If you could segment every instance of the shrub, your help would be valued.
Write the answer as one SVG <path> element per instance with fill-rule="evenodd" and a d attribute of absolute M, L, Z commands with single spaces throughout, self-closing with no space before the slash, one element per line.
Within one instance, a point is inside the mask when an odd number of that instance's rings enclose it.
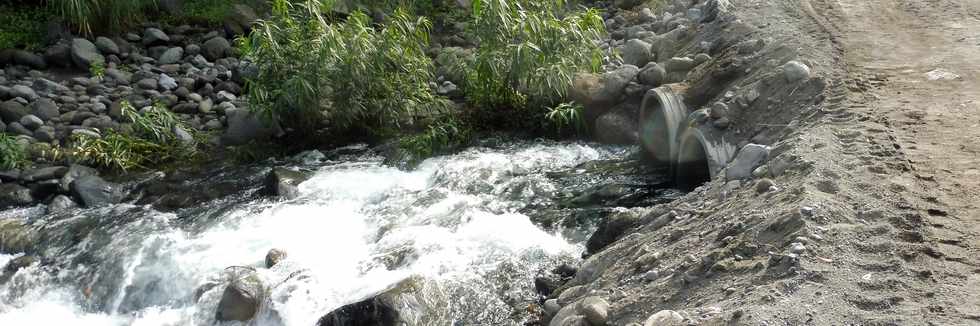
<path fill-rule="evenodd" d="M 158 105 L 147 109 L 142 113 L 137 112 L 128 102 L 122 102 L 122 115 L 133 123 L 134 135 L 128 135 L 108 130 L 102 138 L 83 135 L 77 135 L 72 138 L 72 146 L 59 156 L 66 156 L 78 161 L 111 169 L 128 170 L 135 168 L 146 168 L 170 162 L 180 161 L 194 158 L 199 152 L 197 151 L 198 137 L 191 143 L 182 143 L 175 135 L 175 127 L 189 132 L 193 130 L 178 120 L 176 116 L 165 108 Z"/>
<path fill-rule="evenodd" d="M 52 14 L 46 7 L 39 6 L 8 4 L 0 4 L 0 49 L 13 48 L 23 48 L 31 50 L 39 48 L 44 37 L 44 24 Z"/>
<path fill-rule="evenodd" d="M 48 3 L 67 21 L 80 32 L 89 35 L 96 31 L 118 31 L 130 24 L 143 17 L 145 10 L 156 7 L 156 0 L 49 0 Z"/>
<path fill-rule="evenodd" d="M 563 103 L 549 109 L 545 115 L 547 124 L 556 131 L 559 135 L 572 133 L 581 134 L 586 131 L 586 124 L 582 114 L 584 108 L 579 104 L 572 102 L 567 103 Z"/>
<path fill-rule="evenodd" d="M 395 11 L 385 26 L 373 27 L 367 15 L 356 10 L 344 22 L 332 23 L 327 10 L 319 1 L 309 0 L 296 5 L 284 0 L 273 0 L 272 19 L 257 24 L 249 38 L 240 44 L 245 57 L 257 63 L 258 75 L 248 82 L 249 98 L 251 106 L 269 118 L 277 118 L 301 130 L 309 131 L 324 121 L 328 127 L 343 129 L 353 126 L 395 126 L 441 104 L 428 85 L 432 78 L 431 61 L 422 50 L 428 42 L 429 21 L 424 18 L 412 19 L 402 10 Z"/>
<path fill-rule="evenodd" d="M 471 102 L 484 109 L 536 107 L 541 108 L 554 105 L 563 100 L 575 73 L 584 70 L 597 71 L 602 61 L 602 53 L 598 45 L 604 30 L 604 23 L 598 12 L 593 9 L 570 11 L 566 0 L 474 0 L 473 5 L 473 22 L 470 27 L 479 40 L 475 62 L 466 84 L 466 90 Z"/>
<path fill-rule="evenodd" d="M 0 132 L 0 169 L 9 170 L 19 168 L 27 161 L 25 149 L 17 142 L 16 138 Z"/>
<path fill-rule="evenodd" d="M 400 140 L 400 146 L 418 158 L 425 158 L 440 154 L 444 154 L 462 146 L 471 138 L 472 133 L 469 127 L 455 118 L 450 116 L 437 121 L 428 126 L 425 131 L 418 134 L 407 137 Z"/>

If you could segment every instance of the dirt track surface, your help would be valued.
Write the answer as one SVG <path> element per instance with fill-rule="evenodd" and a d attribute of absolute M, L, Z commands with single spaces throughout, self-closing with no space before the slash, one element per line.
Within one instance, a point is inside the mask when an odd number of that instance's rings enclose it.
<path fill-rule="evenodd" d="M 911 268 L 929 273 L 934 286 L 923 284 L 893 290 L 910 292 L 912 301 L 897 303 L 913 320 L 916 313 L 921 313 L 920 317 L 938 324 L 980 324 L 980 178 L 980 0 L 822 0 L 803 0 L 804 4 L 837 43 L 846 71 L 847 97 L 845 109 L 883 125 L 884 130 L 862 123 L 857 126 L 871 127 L 863 133 L 872 141 L 884 145 L 891 144 L 908 164 L 908 171 L 891 171 L 879 175 L 890 189 L 897 189 L 909 206 L 926 217 L 921 240 L 926 256 L 910 260 Z"/>

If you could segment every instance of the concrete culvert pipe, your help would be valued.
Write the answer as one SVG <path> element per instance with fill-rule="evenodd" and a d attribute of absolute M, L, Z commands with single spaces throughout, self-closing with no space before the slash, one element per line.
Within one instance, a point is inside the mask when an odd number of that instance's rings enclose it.
<path fill-rule="evenodd" d="M 718 175 L 735 154 L 735 146 L 725 140 L 723 135 L 711 128 L 702 126 L 685 128 L 680 137 L 677 160 L 675 164 L 674 175 L 676 186 L 681 189 L 692 189 L 710 180 Z"/>
<path fill-rule="evenodd" d="M 656 164 L 673 166 L 676 160 L 679 133 L 687 116 L 687 110 L 682 100 L 683 86 L 676 84 L 659 87 L 648 91 L 643 100 L 641 107 L 639 119 L 640 123 L 640 142 L 643 149 Z"/>

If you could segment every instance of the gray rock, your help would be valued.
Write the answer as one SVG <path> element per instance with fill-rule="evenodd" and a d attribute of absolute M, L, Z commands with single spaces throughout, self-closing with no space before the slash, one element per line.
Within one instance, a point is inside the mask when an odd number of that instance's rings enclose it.
<path fill-rule="evenodd" d="M 30 114 L 30 111 L 23 105 L 15 101 L 11 100 L 0 103 L 0 118 L 6 123 L 19 122 L 22 117 L 26 115 Z"/>
<path fill-rule="evenodd" d="M 219 59 L 224 58 L 231 49 L 231 45 L 229 41 L 222 37 L 215 37 L 203 43 L 202 48 L 202 54 L 209 60 L 213 61 Z"/>
<path fill-rule="evenodd" d="M 296 198 L 299 194 L 298 185 L 310 178 L 308 174 L 301 172 L 279 167 L 275 167 L 266 176 L 262 193 L 269 196 L 283 197 L 289 199 Z"/>
<path fill-rule="evenodd" d="M 33 137 L 33 132 L 22 125 L 18 122 L 12 122 L 7 125 L 6 130 L 8 133 L 12 133 L 16 135 L 21 135 L 31 137 Z"/>
<path fill-rule="evenodd" d="M 730 119 L 727 117 L 722 117 L 713 121 L 712 124 L 715 128 L 723 130 L 729 128 L 731 123 Z"/>
<path fill-rule="evenodd" d="M 700 53 L 695 56 L 693 60 L 694 60 L 695 65 L 699 65 L 706 62 L 711 60 L 711 56 L 706 53 Z"/>
<path fill-rule="evenodd" d="M 68 193 L 71 191 L 71 183 L 77 179 L 88 176 L 98 175 L 98 173 L 95 169 L 85 166 L 77 164 L 72 164 L 68 166 L 68 169 L 60 179 L 59 185 L 61 192 Z"/>
<path fill-rule="evenodd" d="M 561 307 L 558 303 L 558 299 L 547 299 L 544 303 L 544 309 L 547 315 L 552 316 L 553 316 L 558 313 L 558 312 L 561 308 Z"/>
<path fill-rule="evenodd" d="M 765 178 L 758 180 L 755 186 L 756 188 L 756 192 L 761 194 L 769 191 L 773 189 L 775 186 L 774 182 L 771 179 Z"/>
<path fill-rule="evenodd" d="M 166 33 L 159 29 L 150 27 L 144 30 L 144 33 L 142 39 L 142 43 L 148 46 L 164 44 L 170 42 L 170 37 Z"/>
<path fill-rule="evenodd" d="M 224 290 L 216 311 L 215 318 L 219 322 L 232 321 L 239 321 L 243 322 L 251 320 L 255 316 L 264 295 L 264 288 L 257 274 L 252 273 L 246 276 L 237 278 L 235 281 L 227 285 Z"/>
<path fill-rule="evenodd" d="M 213 101 L 210 99 L 205 99 L 199 102 L 198 111 L 203 114 L 208 114 L 212 112 L 213 108 Z"/>
<path fill-rule="evenodd" d="M 719 119 L 728 116 L 729 110 L 728 106 L 722 102 L 715 102 L 710 108 L 709 112 L 709 116 L 713 119 Z"/>
<path fill-rule="evenodd" d="M 31 170 L 23 172 L 21 179 L 26 182 L 36 182 L 48 180 L 57 179 L 63 177 L 67 173 L 68 169 L 67 167 L 59 166 L 55 166 L 51 167 L 48 167 Z"/>
<path fill-rule="evenodd" d="M 199 54 L 193 56 L 191 60 L 191 64 L 198 68 L 204 68 L 209 66 L 210 64 L 207 59 L 203 56 Z"/>
<path fill-rule="evenodd" d="M 132 77 L 133 76 L 131 73 L 112 68 L 110 68 L 105 70 L 105 76 L 118 83 L 127 85 L 131 83 Z"/>
<path fill-rule="evenodd" d="M 594 129 L 596 140 L 602 143 L 609 144 L 635 144 L 637 141 L 636 123 L 623 113 L 617 110 L 602 114 L 596 121 Z"/>
<path fill-rule="evenodd" d="M 196 44 L 190 44 L 186 46 L 185 45 L 184 50 L 185 54 L 189 56 L 196 56 L 196 55 L 200 54 L 202 49 L 200 45 Z"/>
<path fill-rule="evenodd" d="M 106 55 L 111 54 L 119 55 L 121 53 L 119 48 L 117 44 L 112 40 L 106 37 L 101 36 L 96 38 L 95 44 L 97 48 L 101 53 Z"/>
<path fill-rule="evenodd" d="M 158 0 L 157 7 L 162 11 L 168 14 L 175 15 L 182 14 L 183 9 L 183 5 L 181 0 Z"/>
<path fill-rule="evenodd" d="M 79 129 L 72 129 L 71 131 L 71 135 L 74 136 L 78 136 L 96 138 L 96 139 L 101 138 L 101 137 L 100 133 L 90 129 L 81 128 Z"/>
<path fill-rule="evenodd" d="M 799 242 L 794 242 L 790 244 L 790 246 L 789 251 L 794 254 L 798 254 L 797 255 L 801 254 L 806 251 L 806 248 L 804 244 Z"/>
<path fill-rule="evenodd" d="M 216 99 L 218 103 L 231 102 L 235 102 L 233 101 L 237 100 L 237 96 L 229 92 L 225 91 L 220 91 L 216 94 L 215 99 Z"/>
<path fill-rule="evenodd" d="M 638 39 L 631 39 L 625 43 L 621 51 L 624 62 L 638 67 L 643 67 L 652 60 L 651 55 L 651 44 Z"/>
<path fill-rule="evenodd" d="M 182 59 L 184 51 L 181 47 L 171 47 L 161 54 L 157 62 L 162 65 L 174 64 L 177 63 Z"/>
<path fill-rule="evenodd" d="M 666 64 L 665 70 L 669 73 L 678 72 L 686 72 L 691 70 L 695 65 L 694 60 L 690 58 L 686 57 L 674 57 L 669 60 Z"/>
<path fill-rule="evenodd" d="M 137 87 L 148 90 L 156 90 L 158 87 L 158 83 L 156 79 L 148 78 L 141 80 L 137 82 Z"/>
<path fill-rule="evenodd" d="M 644 322 L 643 326 L 683 326 L 685 325 L 683 316 L 675 311 L 669 310 L 662 310 L 652 315 Z"/>
<path fill-rule="evenodd" d="M 280 249 L 270 249 L 265 258 L 265 264 L 266 268 L 271 268 L 287 257 L 287 251 Z"/>
<path fill-rule="evenodd" d="M 67 45 L 59 43 L 51 46 L 45 51 L 44 56 L 45 61 L 49 64 L 54 66 L 65 67 L 70 67 L 72 64 L 71 48 Z"/>
<path fill-rule="evenodd" d="M 71 48 L 71 55 L 73 63 L 80 69 L 88 70 L 93 64 L 105 64 L 106 62 L 105 57 L 101 54 L 93 43 L 85 39 L 79 38 L 72 39 Z"/>
<path fill-rule="evenodd" d="M 194 145 L 195 141 L 192 135 L 187 131 L 178 125 L 174 125 L 172 131 L 176 140 L 178 140 L 181 144 L 188 145 Z"/>
<path fill-rule="evenodd" d="M 586 319 L 590 325 L 606 325 L 608 314 L 609 304 L 605 299 L 593 296 L 584 298 L 579 304 L 579 311 Z"/>
<path fill-rule="evenodd" d="M 4 209 L 6 208 L 30 205 L 34 200 L 29 189 L 20 185 L 11 183 L 0 184 L 0 209 Z"/>
<path fill-rule="evenodd" d="M 261 140 L 279 136 L 283 133 L 278 121 L 265 121 L 257 115 L 246 109 L 241 109 L 235 108 L 225 112 L 227 119 L 228 128 L 222 136 L 221 139 L 222 144 L 229 146 L 242 145 L 254 140 Z"/>
<path fill-rule="evenodd" d="M 56 195 L 47 206 L 47 213 L 50 214 L 56 213 L 65 212 L 77 206 L 75 202 L 68 197 L 64 195 Z"/>
<path fill-rule="evenodd" d="M 29 101 L 33 101 L 39 98 L 38 94 L 34 90 L 27 86 L 21 85 L 15 85 L 10 88 L 9 93 L 10 96 L 15 98 L 18 97 L 25 99 Z"/>
<path fill-rule="evenodd" d="M 37 129 L 44 124 L 43 120 L 38 117 L 31 114 L 29 114 L 22 117 L 19 121 L 20 124 L 25 127 L 32 131 Z"/>
<path fill-rule="evenodd" d="M 17 49 L 12 51 L 12 61 L 16 64 L 25 66 L 29 67 L 33 69 L 47 69 L 47 64 L 43 57 L 27 51 Z"/>
<path fill-rule="evenodd" d="M 251 31 L 251 26 L 258 20 L 258 16 L 252 8 L 244 4 L 235 4 L 223 22 L 227 33 L 233 35 L 245 35 Z"/>
<path fill-rule="evenodd" d="M 796 61 L 789 61 L 782 67 L 783 69 L 784 76 L 786 80 L 792 83 L 809 79 L 811 74 L 810 68 L 806 65 L 800 62 Z"/>
<path fill-rule="evenodd" d="M 176 89 L 178 86 L 177 81 L 173 78 L 165 74 L 161 73 L 159 76 L 159 87 L 166 91 L 170 91 Z"/>
<path fill-rule="evenodd" d="M 89 175 L 73 180 L 70 185 L 72 197 L 74 197 L 86 207 L 97 207 L 121 202 L 124 196 L 121 185 L 110 183 L 95 175 Z"/>
<path fill-rule="evenodd" d="M 34 131 L 33 137 L 39 141 L 46 142 L 50 143 L 56 139 L 56 131 L 54 127 L 48 126 L 43 126 Z"/>
<path fill-rule="evenodd" d="M 730 163 L 726 171 L 726 180 L 739 180 L 751 178 L 753 170 L 764 163 L 768 158 L 770 147 L 757 144 L 748 144 L 741 149 L 734 160 Z"/>
<path fill-rule="evenodd" d="M 737 45 L 738 49 L 738 53 L 742 55 L 748 55 L 753 54 L 763 49 L 765 45 L 765 41 L 758 39 L 749 39 L 751 40 L 742 41 Z"/>
<path fill-rule="evenodd" d="M 658 64 L 653 62 L 646 65 L 639 73 L 638 78 L 641 83 L 654 87 L 658 87 L 664 83 L 666 79 L 666 73 L 665 69 Z"/>
<path fill-rule="evenodd" d="M 56 82 L 43 78 L 37 78 L 31 86 L 36 90 L 46 94 L 59 93 L 66 93 L 70 91 L 68 87 Z"/>
<path fill-rule="evenodd" d="M 592 74 L 580 74 L 576 76 L 570 91 L 570 97 L 585 107 L 585 113 L 587 120 L 591 121 L 597 118 L 615 104 L 624 93 L 627 86 L 639 73 L 639 68 L 632 65 L 624 65 L 615 70 L 604 74 L 600 77 Z"/>

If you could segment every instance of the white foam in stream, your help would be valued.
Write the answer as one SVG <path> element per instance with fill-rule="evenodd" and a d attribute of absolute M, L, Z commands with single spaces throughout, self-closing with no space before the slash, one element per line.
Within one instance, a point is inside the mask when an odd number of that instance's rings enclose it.
<path fill-rule="evenodd" d="M 265 285 L 272 288 L 257 324 L 314 325 L 317 319 L 334 308 L 358 300 L 411 275 L 455 284 L 478 283 L 505 263 L 527 268 L 546 263 L 541 257 L 577 256 L 581 248 L 554 234 L 546 233 L 513 209 L 514 203 L 555 187 L 530 170 L 555 170 L 610 156 L 610 152 L 576 144 L 537 146 L 509 152 L 471 152 L 427 161 L 415 171 L 407 172 L 379 165 L 375 162 L 354 162 L 325 167 L 300 187 L 302 195 L 296 200 L 277 203 L 257 201 L 223 214 L 219 223 L 203 231 L 192 232 L 177 228 L 172 216 L 158 218 L 154 225 L 163 225 L 162 229 L 138 235 L 126 230 L 104 248 L 94 248 L 118 267 L 109 268 L 101 281 L 114 281 L 106 309 L 96 307 L 76 289 L 85 287 L 82 280 L 71 280 L 74 274 L 40 277 L 25 275 L 0 288 L 0 325 L 213 325 L 214 308 L 222 293 L 221 286 L 205 293 L 196 305 L 189 298 L 198 286 L 220 276 L 227 266 L 255 266 Z M 261 266 L 265 254 L 271 248 L 286 249 L 289 258 L 270 271 Z M 401 266 L 388 271 L 379 259 L 394 252 L 407 252 Z M 475 287 L 489 297 L 497 295 L 496 289 Z M 0 255 L 0 266 L 13 257 Z"/>

